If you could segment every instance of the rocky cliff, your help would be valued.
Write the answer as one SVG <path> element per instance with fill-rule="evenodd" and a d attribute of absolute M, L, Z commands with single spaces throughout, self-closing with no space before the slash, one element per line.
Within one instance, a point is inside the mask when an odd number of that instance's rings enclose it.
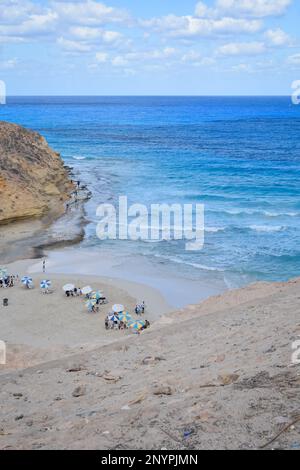
<path fill-rule="evenodd" d="M 64 212 L 64 202 L 68 199 L 73 187 L 68 177 L 68 173 L 59 154 L 53 151 L 42 136 L 36 132 L 28 130 L 20 126 L 0 121 L 0 225 L 23 219 L 41 217 L 45 215 L 56 217 Z"/>

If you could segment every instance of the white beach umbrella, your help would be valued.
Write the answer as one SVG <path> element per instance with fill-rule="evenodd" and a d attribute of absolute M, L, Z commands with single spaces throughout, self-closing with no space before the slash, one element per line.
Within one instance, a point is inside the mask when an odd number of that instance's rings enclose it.
<path fill-rule="evenodd" d="M 75 285 L 73 284 L 68 284 L 64 285 L 62 289 L 64 290 L 64 292 L 70 291 L 74 291 L 75 287 Z"/>
<path fill-rule="evenodd" d="M 85 295 L 91 294 L 93 291 L 93 289 L 89 286 L 85 286 L 85 287 L 81 289 L 82 294 Z"/>
<path fill-rule="evenodd" d="M 123 305 L 121 304 L 115 304 L 114 306 L 113 304 L 112 311 L 115 313 L 120 313 L 124 311 L 125 309 Z"/>

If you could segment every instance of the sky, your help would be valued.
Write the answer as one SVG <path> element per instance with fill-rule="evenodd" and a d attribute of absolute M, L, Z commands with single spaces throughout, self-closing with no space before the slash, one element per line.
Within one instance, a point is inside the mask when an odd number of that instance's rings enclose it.
<path fill-rule="evenodd" d="M 300 0 L 294 0 L 148 0 L 11 0 L 0 0 L 0 80 L 5 81 L 8 95 L 290 95 L 293 81 L 300 80 Z"/>

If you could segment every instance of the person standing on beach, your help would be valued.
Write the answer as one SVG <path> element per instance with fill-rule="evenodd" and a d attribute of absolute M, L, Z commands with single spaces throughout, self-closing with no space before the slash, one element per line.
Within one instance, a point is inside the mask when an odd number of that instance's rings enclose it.
<path fill-rule="evenodd" d="M 46 260 L 43 260 L 43 273 L 47 272 L 46 271 Z"/>

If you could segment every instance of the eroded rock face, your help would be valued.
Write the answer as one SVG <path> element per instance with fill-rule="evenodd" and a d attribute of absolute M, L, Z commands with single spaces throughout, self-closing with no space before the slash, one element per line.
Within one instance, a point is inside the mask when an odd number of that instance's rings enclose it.
<path fill-rule="evenodd" d="M 64 209 L 64 203 L 69 197 L 72 186 L 60 155 L 53 151 L 42 136 L 36 132 L 31 131 L 20 126 L 0 121 L 0 225 L 22 219 L 43 216 L 47 214 L 54 217 L 60 215 Z"/>

